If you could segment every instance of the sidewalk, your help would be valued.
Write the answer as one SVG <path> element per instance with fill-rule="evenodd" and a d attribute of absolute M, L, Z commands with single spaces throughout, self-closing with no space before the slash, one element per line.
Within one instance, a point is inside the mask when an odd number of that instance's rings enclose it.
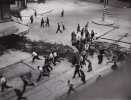
<path fill-rule="evenodd" d="M 24 59 L 26 59 L 32 56 L 31 55 L 31 54 L 19 51 L 9 51 L 9 52 L 5 54 L 0 57 L 0 69 L 2 69 L 8 66 L 18 62 Z"/>
<path fill-rule="evenodd" d="M 82 81 L 81 83 L 80 79 L 76 78 L 77 79 L 72 79 L 73 74 L 74 72 L 74 68 L 70 68 L 70 70 L 66 71 L 68 72 L 63 73 L 57 77 L 50 80 L 43 84 L 38 87 L 35 88 L 35 91 L 34 89 L 32 93 L 32 91 L 26 94 L 25 94 L 28 98 L 30 100 L 43 100 L 43 98 L 46 98 L 46 100 L 52 100 L 57 99 L 62 96 L 65 96 L 66 91 L 67 93 L 68 88 L 67 84 L 67 80 L 71 80 L 75 86 L 76 88 L 81 86 L 82 85 Z M 105 74 L 107 74 L 111 72 L 110 67 L 111 65 L 110 64 L 108 65 L 105 64 L 106 60 L 106 58 L 104 61 L 102 65 L 98 65 L 97 62 L 97 60 L 95 56 L 94 57 L 93 59 L 90 58 L 93 64 L 93 71 L 88 73 L 87 71 L 86 73 L 87 69 L 86 67 L 85 69 L 87 84 L 90 84 L 88 83 L 92 84 L 87 80 L 89 80 L 95 78 L 99 75 L 101 74 L 103 76 Z M 64 67 L 65 66 L 66 68 L 65 64 L 64 66 L 61 67 Z"/>
<path fill-rule="evenodd" d="M 46 98 L 46 100 L 53 100 L 58 97 L 66 93 L 68 89 L 67 82 L 67 80 L 71 80 L 75 86 L 76 88 L 82 85 L 82 83 L 79 78 L 72 79 L 73 74 L 74 72 L 74 68 L 72 68 L 70 63 L 65 59 L 66 60 L 62 61 L 55 66 L 54 65 L 54 69 L 51 73 L 51 74 L 50 78 L 48 78 L 44 77 L 38 84 L 36 87 L 32 87 L 28 88 L 26 94 L 25 92 L 25 96 L 27 96 L 28 100 L 43 100 L 43 98 Z M 24 60 L 24 64 L 25 63 L 30 66 L 28 66 L 24 65 L 23 67 L 23 63 L 20 64 L 18 69 L 18 64 L 17 67 L 17 77 L 16 77 L 12 80 L 10 80 L 9 84 L 19 88 L 22 86 L 22 83 L 18 77 L 19 76 L 18 73 L 20 74 L 21 73 L 26 72 L 30 70 L 33 72 L 33 78 L 35 81 L 38 76 L 38 70 L 37 72 L 36 68 L 39 64 L 40 66 L 43 65 L 43 60 L 36 61 L 36 62 L 32 64 L 31 59 L 26 59 L 28 60 Z M 97 59 L 96 55 L 92 58 L 89 59 L 92 61 L 93 67 L 93 71 L 91 72 L 87 72 L 88 68 L 84 67 L 84 70 L 86 74 L 86 80 L 94 79 L 93 78 L 98 76 L 100 74 L 105 75 L 103 74 L 108 74 L 110 72 L 110 68 L 111 64 L 106 65 L 106 60 L 105 58 L 103 64 L 99 65 L 97 63 Z M 10 95 L 4 95 L 4 97 L 1 93 L 0 98 L 4 98 L 1 100 L 15 100 L 15 95 L 12 91 L 12 93 L 8 92 L 7 90 L 6 94 L 8 94 L 10 93 Z M 10 75 L 11 73 L 12 72 L 7 73 Z M 16 71 L 15 73 L 12 74 L 16 74 Z M 87 85 L 88 83 L 88 81 L 87 80 Z M 25 68 L 25 72 L 24 70 Z"/>
<path fill-rule="evenodd" d="M 13 21 L 10 22 L 0 23 L 0 37 L 5 36 L 12 34 L 20 34 L 26 32 L 24 33 L 28 32 L 29 28 L 29 27 L 15 22 Z"/>

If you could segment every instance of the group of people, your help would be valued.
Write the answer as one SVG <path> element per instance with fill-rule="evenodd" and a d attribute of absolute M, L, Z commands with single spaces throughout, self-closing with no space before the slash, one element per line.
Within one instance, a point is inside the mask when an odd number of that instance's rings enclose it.
<path fill-rule="evenodd" d="M 50 73 L 53 69 L 52 65 L 54 65 L 55 66 L 57 62 L 61 62 L 58 60 L 58 55 L 56 51 L 51 51 L 49 55 L 45 57 L 45 61 L 43 66 L 38 66 L 38 69 L 40 73 L 37 79 L 37 82 L 40 81 L 41 77 L 44 76 L 48 76 L 49 78 L 50 74 Z"/>
<path fill-rule="evenodd" d="M 50 26 L 50 21 L 48 17 L 47 16 L 46 20 L 44 20 L 43 16 L 41 20 L 41 25 L 40 25 L 43 29 L 45 26 L 48 27 Z"/>
<path fill-rule="evenodd" d="M 78 51 L 79 52 L 74 53 L 73 61 L 72 65 L 73 64 L 75 68 L 74 73 L 72 78 L 75 79 L 77 74 L 84 85 L 86 82 L 86 75 L 84 70 L 84 66 L 86 66 L 88 68 L 87 72 L 91 72 L 93 70 L 92 65 L 92 63 L 90 59 L 88 58 L 89 54 L 93 54 L 91 47 L 92 44 L 96 33 L 95 33 L 93 29 L 90 33 L 88 29 L 89 23 L 88 21 L 84 27 L 79 26 L 81 25 L 79 23 L 77 26 L 76 33 L 74 30 L 71 34 L 71 39 L 72 45 L 76 47 Z M 41 79 L 43 75 L 44 76 L 50 77 L 50 73 L 53 69 L 52 65 L 54 65 L 55 66 L 58 61 L 59 63 L 58 56 L 58 55 L 56 51 L 52 51 L 52 49 L 49 55 L 45 57 L 45 61 L 43 66 L 37 66 L 38 72 L 39 70 L 39 75 L 36 81 L 35 83 L 34 81 L 33 83 L 32 78 L 31 80 L 32 75 L 30 72 L 29 77 L 21 76 L 20 77 L 24 84 L 23 86 L 23 90 L 15 89 L 14 90 L 18 98 L 17 100 L 24 99 L 26 99 L 23 95 L 26 90 L 26 87 L 29 86 L 35 86 L 37 81 L 38 83 Z M 7 85 L 7 78 L 2 75 L 0 76 L 1 90 L 3 93 L 6 88 L 12 88 L 12 87 Z M 57 28 L 56 33 L 60 32 L 61 34 L 66 29 L 64 24 L 62 21 L 61 23 L 57 23 Z M 45 26 L 49 27 L 50 25 L 50 21 L 48 17 L 44 20 L 43 16 L 41 20 L 41 24 L 40 26 L 44 28 Z M 104 53 L 104 49 L 100 50 L 99 49 L 98 60 L 98 64 L 101 64 L 103 61 Z M 37 52 L 33 51 L 32 56 L 32 63 L 36 62 L 34 61 L 37 60 L 42 60 L 39 56 Z M 75 91 L 73 84 L 72 84 L 69 79 L 68 82 L 67 81 L 69 87 L 68 94 L 72 93 L 71 92 L 71 91 Z M 115 61 L 111 69 L 115 69 L 117 68 L 117 64 Z M 64 10 L 62 10 L 61 15 L 61 17 L 64 17 Z M 31 16 L 30 19 L 31 23 L 33 23 L 33 16 Z M 37 16 L 37 14 L 35 11 L 35 16 Z"/>
<path fill-rule="evenodd" d="M 79 23 L 77 26 L 77 28 L 76 32 L 74 31 L 71 33 L 71 37 L 72 45 L 76 47 L 80 52 L 84 49 L 88 50 L 89 48 L 89 44 L 90 46 L 94 38 L 96 33 L 95 34 L 94 30 L 91 30 L 91 32 L 89 32 L 88 27 L 89 22 L 87 22 L 85 26 L 81 28 Z"/>
<path fill-rule="evenodd" d="M 91 72 L 93 70 L 92 67 L 92 62 L 91 62 L 89 58 L 88 60 L 88 56 L 86 51 L 82 51 L 81 53 L 77 52 L 75 53 L 73 59 L 72 58 L 72 63 L 75 68 L 74 73 L 72 78 L 74 79 L 74 77 L 75 79 L 77 74 L 78 76 L 84 85 L 86 83 L 86 79 L 85 70 L 84 72 L 85 68 L 84 68 L 85 66 L 87 70 L 88 68 L 87 72 Z"/>
<path fill-rule="evenodd" d="M 84 70 L 86 70 L 83 68 L 84 66 L 88 68 L 87 72 L 91 72 L 93 70 L 92 66 L 92 62 L 91 61 L 88 57 L 90 56 L 88 55 L 93 56 L 95 51 L 93 50 L 97 49 L 95 47 L 93 44 L 94 41 L 92 40 L 95 40 L 95 34 L 97 34 L 93 31 L 95 30 L 91 30 L 91 34 L 88 30 L 89 21 L 88 23 L 87 21 L 87 24 L 85 26 L 81 28 L 80 25 L 81 24 L 78 24 L 76 32 L 74 30 L 71 34 L 71 37 L 72 45 L 76 47 L 78 51 L 75 53 L 72 62 L 73 60 L 72 64 L 73 64 L 75 68 L 74 73 L 72 78 L 75 78 L 77 74 L 78 76 L 83 83 L 86 83 L 86 75 Z M 98 64 L 102 64 L 103 63 L 103 59 L 105 54 L 105 52 L 104 48 L 100 48 L 102 49 L 96 50 L 97 54 Z M 106 63 L 113 62 L 112 66 L 111 67 L 112 70 L 116 70 L 118 67 L 117 63 L 117 59 L 114 55 L 113 58 L 110 59 L 112 60 Z M 69 79 L 68 82 L 67 82 L 69 86 L 68 93 L 69 94 L 70 94 L 72 90 L 74 93 L 75 89 L 74 90 L 73 85 L 70 81 Z M 103 77 L 100 75 L 98 75 L 98 78 Z"/>
<path fill-rule="evenodd" d="M 1 92 L 4 92 L 6 88 L 7 89 L 12 88 L 16 94 L 17 96 L 17 100 L 26 99 L 28 98 L 24 97 L 23 96 L 23 95 L 26 90 L 27 86 L 36 86 L 36 83 L 40 81 L 43 75 L 45 78 L 45 76 L 49 77 L 50 75 L 50 73 L 53 69 L 52 65 L 54 65 L 55 66 L 57 62 L 61 62 L 58 59 L 58 55 L 56 51 L 52 51 L 52 49 L 49 55 L 45 57 L 44 64 L 43 66 L 37 66 L 37 70 L 39 71 L 38 79 L 37 77 L 36 82 L 32 81 L 32 75 L 31 71 L 28 75 L 20 75 L 20 78 L 23 82 L 23 87 L 22 91 L 21 89 L 18 89 L 14 87 L 10 86 L 7 84 L 7 80 L 6 75 L 5 77 L 2 73 L 0 76 L 0 80 Z M 45 26 L 48 27 L 50 26 L 50 21 L 48 17 L 47 16 L 45 21 L 43 17 L 42 17 L 41 21 L 41 25 L 40 25 L 43 29 Z M 58 24 L 56 33 L 60 32 L 61 34 L 64 30 L 65 32 L 65 26 L 63 22 L 59 23 L 56 24 Z M 33 58 L 32 56 L 32 63 L 35 63 L 36 60 L 42 60 L 38 54 L 37 52 L 33 51 L 32 54 Z M 36 10 L 33 17 L 33 15 L 31 16 L 30 17 L 30 23 L 33 24 L 34 22 L 34 15 L 36 17 L 37 17 L 37 13 Z M 62 10 L 61 15 L 61 17 L 64 17 L 64 10 Z"/>
<path fill-rule="evenodd" d="M 43 17 L 41 19 L 40 25 L 43 29 L 45 27 L 49 27 L 50 25 L 50 21 L 48 17 L 47 16 L 45 21 Z M 62 32 L 66 30 L 65 26 L 63 22 L 58 22 L 57 25 L 56 33 L 59 33 L 57 32 L 64 33 Z M 33 14 L 31 17 L 30 15 L 30 21 L 32 25 L 34 21 L 34 19 Z M 64 10 L 63 8 L 60 14 L 60 17 L 64 17 Z M 35 9 L 34 16 L 37 17 L 37 13 Z"/>
<path fill-rule="evenodd" d="M 50 74 L 50 73 L 53 69 L 52 65 L 54 65 L 55 66 L 57 62 L 60 62 L 58 58 L 58 55 L 56 49 L 54 52 L 52 49 L 48 56 L 45 56 L 44 65 L 42 66 L 37 66 L 38 70 L 40 73 L 38 77 L 37 82 L 40 81 L 41 77 L 44 76 L 48 76 L 49 78 Z M 32 63 L 36 62 L 34 61 L 37 60 L 43 60 L 39 57 L 38 53 L 37 53 L 34 51 L 33 50 L 32 57 L 33 55 L 32 59 Z"/>
<path fill-rule="evenodd" d="M 24 97 L 23 96 L 24 92 L 25 93 L 27 86 L 36 86 L 36 83 L 40 81 L 43 75 L 43 77 L 50 77 L 50 73 L 53 69 L 52 65 L 53 65 L 55 66 L 57 62 L 60 62 L 58 58 L 58 55 L 56 49 L 55 51 L 51 50 L 52 51 L 48 54 L 50 55 L 45 56 L 44 65 L 42 66 L 37 66 L 37 70 L 39 71 L 38 79 L 37 77 L 36 82 L 32 80 L 32 72 L 28 72 L 25 76 L 25 73 L 24 75 L 20 75 L 20 79 L 21 79 L 23 83 L 23 87 L 22 90 L 8 85 L 7 82 L 7 80 L 6 75 L 5 77 L 2 73 L 0 76 L 0 82 L 1 88 L 1 92 L 4 92 L 5 90 L 6 89 L 13 88 L 13 89 L 17 96 L 17 100 L 26 99 L 28 98 Z M 33 58 L 32 56 L 32 63 L 35 63 L 36 60 L 42 60 L 38 54 L 37 52 L 33 51 L 32 54 Z"/>

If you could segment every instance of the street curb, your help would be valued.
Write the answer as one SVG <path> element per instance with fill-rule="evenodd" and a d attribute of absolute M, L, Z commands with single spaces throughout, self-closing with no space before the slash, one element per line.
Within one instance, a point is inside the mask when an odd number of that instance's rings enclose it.
<path fill-rule="evenodd" d="M 110 71 L 110 67 L 105 67 L 101 69 L 86 79 L 86 83 L 87 82 L 92 79 L 96 77 L 97 76 L 99 76 L 95 79 L 96 81 L 94 81 L 91 83 L 89 85 L 97 81 L 97 78 L 100 76 L 98 75 L 104 76 L 109 74 L 113 71 L 106 73 L 102 73 L 107 70 Z M 65 98 L 67 96 L 67 92 L 66 90 L 63 94 L 62 92 L 62 95 L 57 96 L 56 95 L 55 100 L 61 100 L 61 98 Z M 76 84 L 75 89 L 81 88 L 80 87 L 85 85 L 86 84 L 88 83 L 82 84 L 84 83 L 79 83 L 81 84 Z M 74 83 L 74 85 L 75 85 L 75 84 Z"/>
<path fill-rule="evenodd" d="M 42 13 L 38 13 L 37 16 L 39 15 L 42 16 L 44 14 L 52 12 L 54 9 L 53 9 L 46 11 Z M 20 16 L 23 17 L 31 17 L 29 16 Z M 29 8 L 32 9 L 34 11 L 36 9 Z M 34 14 L 33 13 L 33 15 L 34 15 Z"/>
<path fill-rule="evenodd" d="M 92 20 L 92 22 L 98 25 L 109 26 L 115 25 L 114 24 L 114 22 L 109 22 L 111 23 L 102 21 L 96 20 Z"/>

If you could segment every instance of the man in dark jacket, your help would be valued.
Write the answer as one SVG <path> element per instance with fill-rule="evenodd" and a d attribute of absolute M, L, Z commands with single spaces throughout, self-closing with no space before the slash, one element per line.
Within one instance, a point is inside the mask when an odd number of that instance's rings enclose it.
<path fill-rule="evenodd" d="M 64 9 L 62 9 L 61 13 L 61 17 L 64 17 Z"/>
<path fill-rule="evenodd" d="M 49 27 L 50 26 L 50 22 L 48 16 L 46 19 L 46 26 Z"/>
<path fill-rule="evenodd" d="M 30 21 L 32 25 L 34 20 L 33 18 L 33 14 L 30 18 Z"/>
<path fill-rule="evenodd" d="M 80 64 L 76 64 L 75 67 L 75 69 L 73 77 L 74 79 L 77 73 L 80 78 L 80 66 L 81 68 Z"/>
<path fill-rule="evenodd" d="M 82 72 L 84 71 L 80 69 L 80 76 L 81 80 L 83 83 L 84 85 L 86 82 L 85 76 L 86 77 L 84 72 Z"/>
<path fill-rule="evenodd" d="M 99 54 L 98 57 L 98 64 L 101 64 L 103 61 L 103 54 Z"/>
<path fill-rule="evenodd" d="M 41 23 L 41 27 L 45 28 L 44 27 L 44 20 L 42 16 Z"/>

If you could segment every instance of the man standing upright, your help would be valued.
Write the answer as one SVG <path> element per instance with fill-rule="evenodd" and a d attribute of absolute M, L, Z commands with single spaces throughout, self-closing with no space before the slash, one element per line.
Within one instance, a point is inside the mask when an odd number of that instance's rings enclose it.
<path fill-rule="evenodd" d="M 80 32 L 80 24 L 78 24 L 77 29 L 77 33 Z"/>
<path fill-rule="evenodd" d="M 88 71 L 86 72 L 91 72 L 92 70 L 92 64 L 90 60 L 88 59 L 85 60 L 88 62 Z"/>
<path fill-rule="evenodd" d="M 98 57 L 98 64 L 101 64 L 103 61 L 103 54 L 99 54 Z"/>
<path fill-rule="evenodd" d="M 61 17 L 64 17 L 64 9 L 62 9 L 61 13 Z"/>
<path fill-rule="evenodd" d="M 76 64 L 75 67 L 75 71 L 73 77 L 74 79 L 77 73 L 80 78 L 80 64 Z"/>
<path fill-rule="evenodd" d="M 35 9 L 34 16 L 37 17 L 37 11 Z"/>
<path fill-rule="evenodd" d="M 64 23 L 62 21 L 62 28 L 64 32 L 66 28 L 65 27 Z"/>
<path fill-rule="evenodd" d="M 83 83 L 84 85 L 86 82 L 86 77 L 84 71 L 80 69 L 80 71 L 81 77 L 80 75 L 81 80 Z"/>
<path fill-rule="evenodd" d="M 42 16 L 41 23 L 41 27 L 45 28 L 44 27 L 44 20 Z"/>
<path fill-rule="evenodd" d="M 46 26 L 49 27 L 50 26 L 50 22 L 48 17 L 47 16 L 46 22 Z"/>
<path fill-rule="evenodd" d="M 91 32 L 91 43 L 93 39 L 95 34 L 93 29 Z"/>
<path fill-rule="evenodd" d="M 30 21 L 32 25 L 34 20 L 33 18 L 33 14 L 30 18 Z"/>

